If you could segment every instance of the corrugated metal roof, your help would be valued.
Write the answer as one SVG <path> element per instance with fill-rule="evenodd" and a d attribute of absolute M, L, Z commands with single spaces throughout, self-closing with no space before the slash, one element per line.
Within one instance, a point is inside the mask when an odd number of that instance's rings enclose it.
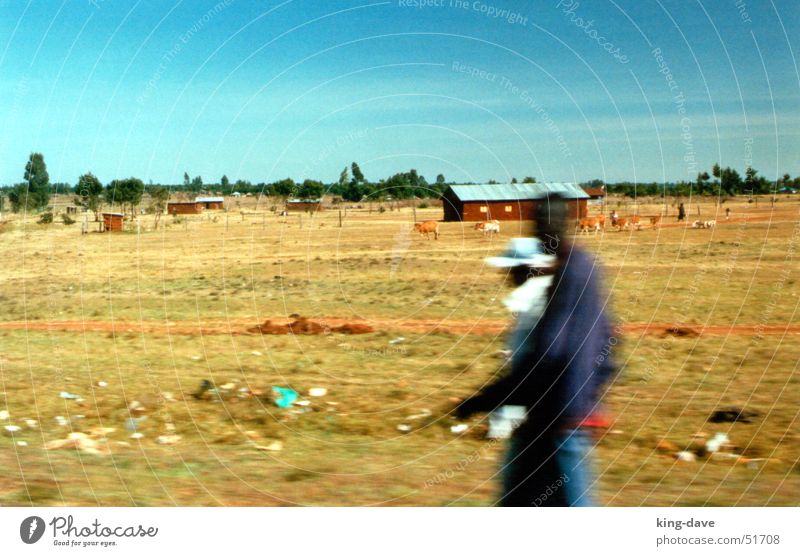
<path fill-rule="evenodd" d="M 524 184 L 522 183 L 510 184 L 455 185 L 449 187 L 461 201 L 498 201 L 540 199 L 551 193 L 558 193 L 570 199 L 585 199 L 589 198 L 582 188 L 572 182 L 547 182 L 543 183 Z"/>
<path fill-rule="evenodd" d="M 321 199 L 289 199 L 285 202 L 288 204 L 293 204 L 314 203 L 321 203 Z"/>
<path fill-rule="evenodd" d="M 224 202 L 224 197 L 196 197 L 195 202 Z"/>

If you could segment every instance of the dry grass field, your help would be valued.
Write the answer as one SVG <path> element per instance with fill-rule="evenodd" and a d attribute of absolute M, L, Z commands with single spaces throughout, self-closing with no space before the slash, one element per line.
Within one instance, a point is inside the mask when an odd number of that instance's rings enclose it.
<path fill-rule="evenodd" d="M 167 226 L 153 232 L 151 215 L 141 217 L 141 228 L 115 234 L 80 234 L 80 225 L 40 224 L 13 214 L 0 227 L 0 410 L 9 413 L 0 423 L 0 505 L 491 505 L 496 497 L 503 444 L 485 440 L 480 416 L 463 436 L 450 432 L 452 399 L 469 394 L 495 375 L 508 317 L 500 301 L 509 291 L 498 272 L 484 266 L 482 258 L 498 253 L 508 239 L 525 231 L 507 223 L 498 238 L 484 238 L 467 224 L 443 223 L 439 241 L 413 234 L 411 211 L 349 211 L 340 228 L 336 211 L 284 218 L 248 207 L 244 217 L 234 211 L 161 221 Z M 800 499 L 800 374 L 799 266 L 800 200 L 783 197 L 773 207 L 762 199 L 757 207 L 740 198 L 729 202 L 731 220 L 710 201 L 700 207 L 702 220 L 717 218 L 717 228 L 698 230 L 675 222 L 673 206 L 661 227 L 578 237 L 577 244 L 601 254 L 612 312 L 620 323 L 619 375 L 604 399 L 615 424 L 596 444 L 599 499 L 606 505 L 796 505 Z M 369 334 L 264 335 L 246 332 L 268 318 L 284 322 L 294 313 L 328 324 L 367 323 L 376 330 Z M 741 459 L 680 462 L 656 447 L 666 441 L 680 448 L 713 433 L 727 432 Z M 706 420 L 715 409 L 732 405 L 760 412 L 751 423 L 711 423 Z M 71 431 L 91 435 L 94 450 L 44 449 L 46 443 L 66 438 Z M 310 404 L 281 410 L 271 399 L 272 386 L 292 387 Z M 221 389 L 198 400 L 191 395 L 205 379 Z M 417 209 L 418 218 L 441 218 L 441 209 Z M 662 206 L 639 205 L 639 214 L 655 214 Z M 324 397 L 306 397 L 309 387 L 329 390 Z M 690 205 L 689 222 L 697 218 L 695 204 Z"/>

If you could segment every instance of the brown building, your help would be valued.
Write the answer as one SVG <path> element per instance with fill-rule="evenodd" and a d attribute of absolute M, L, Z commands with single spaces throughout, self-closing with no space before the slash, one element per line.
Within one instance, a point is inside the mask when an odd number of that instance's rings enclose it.
<path fill-rule="evenodd" d="M 537 200 L 549 194 L 558 193 L 567 199 L 570 217 L 575 218 L 584 218 L 587 214 L 587 203 L 588 195 L 578 186 L 572 183 L 535 183 L 529 184 L 456 185 L 449 186 L 442 196 L 445 221 L 481 221 L 493 219 L 500 220 L 532 220 Z"/>
<path fill-rule="evenodd" d="M 102 213 L 103 221 L 103 232 L 119 232 L 123 231 L 124 223 L 124 215 L 120 213 Z"/>
<path fill-rule="evenodd" d="M 177 202 L 169 202 L 167 205 L 168 214 L 174 215 L 181 214 L 199 214 L 203 212 L 205 208 L 205 204 L 195 201 L 189 201 L 187 202 L 179 201 Z"/>
<path fill-rule="evenodd" d="M 291 199 L 286 201 L 286 211 L 318 212 L 322 210 L 321 199 Z"/>
<path fill-rule="evenodd" d="M 195 202 L 203 204 L 204 208 L 207 210 L 224 210 L 224 197 L 196 197 Z"/>

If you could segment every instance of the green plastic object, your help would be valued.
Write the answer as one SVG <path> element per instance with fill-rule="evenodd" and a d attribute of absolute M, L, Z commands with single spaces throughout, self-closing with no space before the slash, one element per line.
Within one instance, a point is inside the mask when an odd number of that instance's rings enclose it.
<path fill-rule="evenodd" d="M 299 394 L 292 389 L 275 386 L 273 386 L 273 390 L 278 396 L 275 400 L 276 405 L 281 408 L 287 408 L 292 406 L 295 401 L 299 398 Z"/>

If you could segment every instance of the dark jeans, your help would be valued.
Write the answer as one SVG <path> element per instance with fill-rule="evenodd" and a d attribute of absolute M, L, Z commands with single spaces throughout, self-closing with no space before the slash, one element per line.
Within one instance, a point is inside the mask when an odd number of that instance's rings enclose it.
<path fill-rule="evenodd" d="M 503 496 L 499 502 L 500 506 L 590 506 L 594 505 L 590 490 L 592 482 L 590 451 L 592 444 L 591 433 L 578 429 L 546 433 L 534 441 L 528 436 L 514 435 L 511 440 L 509 450 L 503 470 Z"/>

